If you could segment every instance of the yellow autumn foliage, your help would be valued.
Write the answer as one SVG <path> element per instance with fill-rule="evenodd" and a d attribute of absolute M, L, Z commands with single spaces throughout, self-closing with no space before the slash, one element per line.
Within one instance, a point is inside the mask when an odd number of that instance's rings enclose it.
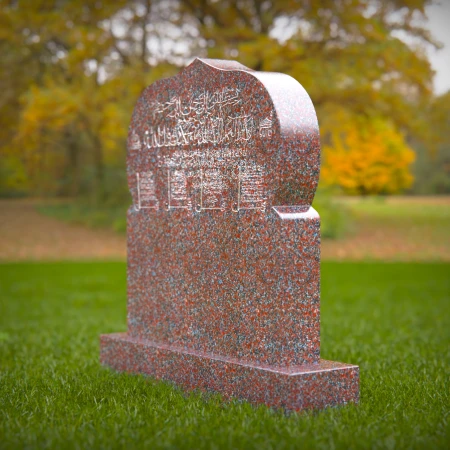
<path fill-rule="evenodd" d="M 195 57 L 234 59 L 255 70 L 286 73 L 299 81 L 313 100 L 325 139 L 325 162 L 322 179 L 329 184 L 339 184 L 346 192 L 359 193 L 397 192 L 411 184 L 409 165 L 413 155 L 397 130 L 403 130 L 416 147 L 433 148 L 427 109 L 432 96 L 432 68 L 424 53 L 418 52 L 395 34 L 400 32 L 423 44 L 437 45 L 419 18 L 425 18 L 428 0 L 406 0 L 402 2 L 333 1 L 287 0 L 192 0 L 184 2 L 118 0 L 98 2 L 83 0 L 57 2 L 41 1 L 3 2 L 0 11 L 0 33 L 2 98 L 0 102 L 0 193 L 13 191 L 19 183 L 31 194 L 91 196 L 100 201 L 120 197 L 129 202 L 125 177 L 126 135 L 133 107 L 142 89 L 156 80 L 173 75 Z M 366 118 L 371 123 L 347 125 L 358 116 Z"/>
<path fill-rule="evenodd" d="M 409 170 L 415 158 L 415 154 L 405 141 L 401 133 L 396 130 L 389 122 L 383 119 L 373 119 L 365 121 L 347 122 L 345 128 L 337 130 L 331 133 L 330 144 L 323 147 L 323 163 L 321 175 L 321 182 L 326 185 L 340 186 L 347 195 L 359 195 L 395 194 L 411 186 L 414 178 Z"/>

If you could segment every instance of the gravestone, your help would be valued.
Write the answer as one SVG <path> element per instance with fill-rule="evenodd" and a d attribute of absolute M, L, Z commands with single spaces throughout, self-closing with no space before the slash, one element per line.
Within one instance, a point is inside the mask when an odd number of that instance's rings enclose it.
<path fill-rule="evenodd" d="M 320 218 L 311 205 L 319 178 L 320 158 L 320 139 L 317 119 L 311 100 L 299 83 L 287 75 L 253 71 L 234 61 L 197 59 L 175 77 L 157 81 L 145 90 L 137 102 L 131 121 L 128 142 L 128 181 L 133 203 L 128 212 L 128 332 L 101 336 L 101 362 L 119 371 L 142 373 L 174 382 L 185 388 L 220 392 L 226 398 L 234 397 L 271 406 L 298 410 L 359 401 L 359 368 L 355 366 L 320 359 Z"/>

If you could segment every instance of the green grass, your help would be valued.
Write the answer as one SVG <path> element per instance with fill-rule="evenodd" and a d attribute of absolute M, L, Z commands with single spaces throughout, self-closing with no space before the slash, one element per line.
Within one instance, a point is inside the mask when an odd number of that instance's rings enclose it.
<path fill-rule="evenodd" d="M 416 221 L 445 222 L 445 226 L 450 224 L 450 201 L 446 204 L 434 204 L 432 201 L 428 203 L 426 197 L 417 198 L 417 199 L 406 197 L 371 197 L 365 198 L 358 197 L 354 198 L 347 198 L 339 200 L 339 202 L 352 210 L 357 215 L 362 215 L 369 216 L 374 219 L 404 219 L 410 221 Z"/>
<path fill-rule="evenodd" d="M 422 253 L 428 255 L 427 260 L 439 260 L 443 254 L 450 254 L 450 197 L 421 197 L 417 198 L 411 197 L 370 197 L 368 198 L 346 198 L 338 200 L 349 212 L 352 217 L 352 229 L 353 233 L 366 230 L 378 231 L 378 238 L 382 238 L 385 233 L 391 241 L 392 247 L 404 244 L 413 251 L 416 244 L 421 244 L 423 248 Z M 440 248 L 439 252 L 432 250 Z"/>
<path fill-rule="evenodd" d="M 341 202 L 337 202 L 335 197 L 330 192 L 320 189 L 316 193 L 312 206 L 319 212 L 321 220 L 321 235 L 322 239 L 337 239 L 343 236 L 351 227 L 351 218 L 349 215 L 349 209 Z"/>
<path fill-rule="evenodd" d="M 104 206 L 100 208 L 91 204 L 69 202 L 71 203 L 43 204 L 37 208 L 40 213 L 66 222 L 85 226 L 93 228 L 111 229 L 120 233 L 125 233 L 126 229 L 126 212 L 129 205 L 115 206 Z"/>
<path fill-rule="evenodd" d="M 450 318 L 450 264 L 324 263 L 322 269 L 322 358 L 361 365 L 361 403 L 357 406 L 351 405 L 322 411 L 288 415 L 262 407 L 255 408 L 243 402 L 222 403 L 217 395 L 186 394 L 169 384 L 138 376 L 115 373 L 98 365 L 98 334 L 126 330 L 126 276 L 124 263 L 51 263 L 45 264 L 0 264 L 0 448 L 156 448 L 252 448 L 256 449 L 295 448 L 450 448 L 449 416 Z"/>

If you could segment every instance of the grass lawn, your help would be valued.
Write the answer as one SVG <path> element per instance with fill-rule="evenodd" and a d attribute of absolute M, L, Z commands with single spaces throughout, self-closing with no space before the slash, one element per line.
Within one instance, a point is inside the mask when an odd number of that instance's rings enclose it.
<path fill-rule="evenodd" d="M 127 204 L 120 206 L 99 208 L 95 206 L 84 204 L 78 204 L 73 202 L 49 203 L 44 203 L 36 208 L 42 214 L 70 223 L 86 226 L 92 228 L 98 228 L 111 229 L 122 234 L 126 232 L 126 215 L 129 205 Z"/>
<path fill-rule="evenodd" d="M 353 197 L 335 198 L 336 203 L 342 204 L 350 217 L 347 223 L 347 230 L 339 239 L 322 242 L 322 255 L 324 259 L 333 260 L 361 260 L 420 261 L 424 262 L 433 261 L 450 262 L 450 197 L 446 196 L 438 197 L 401 197 Z"/>
<path fill-rule="evenodd" d="M 381 261 L 450 262 L 450 196 L 418 197 L 397 196 L 385 197 L 331 197 L 319 192 L 314 201 L 314 206 L 321 215 L 322 253 L 323 260 L 341 261 L 374 260 Z M 22 210 L 16 206 L 10 222 L 16 222 L 14 226 L 3 223 L 4 233 L 12 237 L 7 244 L 9 251 L 3 251 L 3 258 L 0 244 L 0 260 L 18 259 L 17 254 L 24 255 L 38 260 L 41 253 L 55 260 L 66 259 L 67 251 L 61 251 L 61 258 L 57 257 L 58 246 L 52 245 L 49 233 L 39 233 L 40 228 L 57 227 L 54 220 L 45 226 L 44 219 L 55 218 L 62 222 L 74 223 L 100 229 L 111 228 L 119 232 L 116 236 L 116 240 L 124 237 L 126 225 L 126 207 L 96 209 L 82 204 L 54 202 L 46 203 L 36 203 L 36 210 L 42 214 L 32 217 L 31 211 L 27 213 L 28 220 L 17 220 L 17 212 Z M 85 256 L 77 245 L 77 255 L 87 259 L 94 253 L 95 248 L 103 248 L 95 237 Z M 125 255 L 125 240 L 121 248 L 111 242 L 109 253 L 116 247 L 115 254 Z M 14 204 L 3 203 L 3 214 L 12 208 Z M 26 226 L 32 223 L 42 223 L 40 227 Z M 28 236 L 31 246 L 24 240 L 23 235 Z M 99 259 L 105 260 L 102 249 Z M 35 234 L 39 234 L 39 238 L 31 239 Z M 102 236 L 102 243 L 107 236 Z M 0 232 L 3 225 L 0 221 Z M 84 227 L 77 227 L 81 231 Z"/>
<path fill-rule="evenodd" d="M 343 204 L 353 212 L 354 216 L 358 218 L 367 217 L 374 221 L 378 220 L 389 223 L 412 224 L 425 224 L 444 228 L 450 226 L 450 201 L 449 197 L 418 197 L 395 196 L 391 197 L 370 197 L 366 198 L 358 197 L 354 197 L 338 198 L 337 201 Z"/>
<path fill-rule="evenodd" d="M 98 364 L 98 334 L 126 330 L 126 276 L 124 263 L 62 263 L 32 264 L 0 264 L 0 448 L 212 448 L 399 448 L 449 448 L 450 444 L 450 263 L 322 263 L 322 358 L 361 365 L 361 401 L 359 406 L 352 405 L 315 412 L 285 415 L 262 406 L 257 408 L 238 402 L 222 403 L 217 395 L 186 394 L 169 384 L 138 376 L 114 373 Z"/>

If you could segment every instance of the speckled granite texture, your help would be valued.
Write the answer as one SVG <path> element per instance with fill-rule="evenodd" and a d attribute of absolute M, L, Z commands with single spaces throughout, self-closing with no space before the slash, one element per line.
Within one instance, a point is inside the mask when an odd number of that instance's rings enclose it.
<path fill-rule="evenodd" d="M 101 336 L 101 362 L 117 370 L 143 373 L 173 381 L 189 389 L 215 390 L 227 397 L 236 397 L 287 409 L 321 408 L 326 406 L 359 401 L 359 367 L 320 360 L 320 218 L 311 205 L 319 177 L 320 157 L 319 131 L 314 108 L 307 94 L 297 81 L 286 75 L 252 71 L 234 61 L 197 60 L 176 76 L 156 82 L 143 92 L 133 113 L 128 140 L 128 179 L 133 202 L 128 212 L 128 333 Z"/>

